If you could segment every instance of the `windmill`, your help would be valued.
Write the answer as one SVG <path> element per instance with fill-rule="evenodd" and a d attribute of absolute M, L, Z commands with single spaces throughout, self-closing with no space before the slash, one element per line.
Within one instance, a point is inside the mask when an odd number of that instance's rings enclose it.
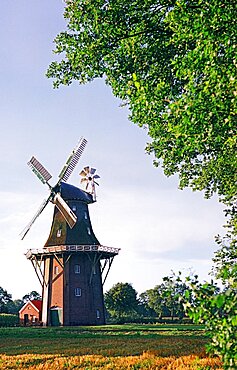
<path fill-rule="evenodd" d="M 51 186 L 49 182 L 52 176 L 40 162 L 33 156 L 28 163 L 29 166 L 42 183 L 48 186 L 50 194 L 42 203 L 39 209 L 30 222 L 21 233 L 22 240 L 50 201 L 55 205 L 52 224 L 48 239 L 42 249 L 31 249 L 27 251 L 26 256 L 32 264 L 42 287 L 42 319 L 43 325 L 88 325 L 105 324 L 103 293 L 103 285 L 107 277 L 114 258 L 119 252 L 118 248 L 106 247 L 100 244 L 93 231 L 89 214 L 88 205 L 96 201 L 95 192 L 95 185 L 99 185 L 96 180 L 101 177 L 95 173 L 96 169 L 86 166 L 81 172 L 81 183 L 85 184 L 86 191 L 67 183 L 67 181 L 75 168 L 88 142 L 84 137 L 79 142 L 70 155 L 58 177 L 57 185 Z"/>

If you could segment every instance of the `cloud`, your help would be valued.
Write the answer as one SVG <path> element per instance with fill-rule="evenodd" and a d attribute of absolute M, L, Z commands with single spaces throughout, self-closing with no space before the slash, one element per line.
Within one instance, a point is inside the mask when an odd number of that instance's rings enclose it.
<path fill-rule="evenodd" d="M 158 284 L 162 277 L 170 273 L 172 269 L 176 271 L 192 269 L 199 274 L 201 279 L 208 279 L 208 274 L 211 268 L 213 253 L 216 248 L 214 241 L 214 235 L 223 232 L 222 227 L 224 220 L 221 204 L 214 198 L 208 201 L 202 198 L 202 194 L 194 193 L 188 190 L 182 192 L 177 190 L 161 188 L 157 191 L 130 187 L 125 189 L 120 187 L 105 191 L 100 189 L 98 203 L 90 206 L 90 212 L 95 233 L 102 244 L 121 248 L 120 253 L 115 259 L 106 283 L 105 290 L 109 288 L 118 281 L 131 282 L 137 290 L 141 292 Z"/>
<path fill-rule="evenodd" d="M 90 207 L 93 220 L 94 230 L 99 240 L 103 240 L 102 244 L 107 243 L 117 246 L 122 246 L 124 250 L 130 249 L 135 253 L 151 253 L 164 254 L 176 250 L 180 251 L 183 246 L 192 248 L 194 255 L 203 255 L 202 246 L 208 244 L 213 244 L 214 235 L 222 229 L 221 227 L 223 223 L 221 205 L 214 199 L 208 202 L 193 193 L 189 194 L 187 198 L 179 190 L 160 191 L 155 194 L 152 192 L 144 194 L 140 189 L 127 190 L 115 189 L 106 192 L 106 197 L 102 195 L 100 200 L 97 204 Z"/>

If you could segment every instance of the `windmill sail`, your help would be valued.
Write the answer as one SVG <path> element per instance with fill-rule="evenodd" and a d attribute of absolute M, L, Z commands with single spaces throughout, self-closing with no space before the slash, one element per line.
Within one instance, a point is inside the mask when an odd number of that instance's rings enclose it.
<path fill-rule="evenodd" d="M 70 227 L 71 228 L 73 228 L 76 223 L 77 219 L 76 215 L 75 215 L 71 209 L 64 200 L 58 192 L 54 197 L 53 202 L 59 210 L 63 216 Z"/>
<path fill-rule="evenodd" d="M 74 149 L 68 159 L 59 176 L 59 181 L 63 181 L 66 182 L 76 166 L 86 146 L 87 142 L 87 140 L 86 139 L 82 137 L 79 142 L 78 144 Z"/>
<path fill-rule="evenodd" d="M 42 182 L 45 184 L 46 183 L 52 178 L 52 176 L 40 162 L 33 156 L 32 157 L 28 163 L 27 164 L 40 180 Z"/>
<path fill-rule="evenodd" d="M 49 202 L 51 198 L 51 194 L 48 198 L 43 201 L 40 207 L 37 212 L 32 219 L 28 224 L 23 230 L 20 234 L 21 238 L 22 241 L 34 223 L 37 218 L 38 218 L 45 208 Z"/>
<path fill-rule="evenodd" d="M 40 180 L 43 184 L 47 184 L 50 189 L 50 195 L 41 205 L 39 209 L 33 218 L 30 222 L 20 234 L 22 240 L 24 238 L 35 221 L 39 216 L 47 205 L 49 201 L 53 202 L 64 217 L 70 228 L 73 228 L 77 220 L 77 216 L 73 212 L 68 205 L 61 196 L 56 190 L 60 184 L 61 181 L 66 182 L 76 166 L 85 148 L 87 143 L 86 139 L 82 137 L 77 145 L 72 152 L 68 159 L 59 176 L 59 179 L 56 185 L 53 188 L 48 182 L 52 176 L 40 162 L 33 156 L 27 164 Z"/>

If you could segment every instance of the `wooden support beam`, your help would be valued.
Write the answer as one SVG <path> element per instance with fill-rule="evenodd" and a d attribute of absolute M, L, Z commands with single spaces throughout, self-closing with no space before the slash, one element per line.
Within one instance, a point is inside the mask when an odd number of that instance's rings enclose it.
<path fill-rule="evenodd" d="M 109 258 L 108 257 L 109 263 L 108 269 L 105 275 L 104 279 L 102 283 L 103 286 L 106 280 L 112 264 L 113 262 L 114 256 Z"/>
<path fill-rule="evenodd" d="M 31 262 L 36 274 L 39 281 L 41 285 L 42 288 L 43 286 L 43 279 L 39 277 L 41 276 L 38 274 L 38 272 L 37 267 L 35 265 L 32 259 L 31 258 Z"/>

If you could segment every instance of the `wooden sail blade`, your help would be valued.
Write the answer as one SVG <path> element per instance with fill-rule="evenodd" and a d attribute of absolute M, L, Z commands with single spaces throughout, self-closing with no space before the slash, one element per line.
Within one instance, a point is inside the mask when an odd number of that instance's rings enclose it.
<path fill-rule="evenodd" d="M 70 155 L 59 176 L 59 182 L 62 181 L 66 182 L 76 166 L 86 146 L 87 142 L 87 140 L 86 139 L 82 137 L 79 142 Z"/>
<path fill-rule="evenodd" d="M 27 164 L 40 180 L 41 182 L 45 184 L 46 183 L 52 178 L 52 176 L 40 162 L 33 156 L 32 157 L 28 163 Z"/>
<path fill-rule="evenodd" d="M 77 219 L 77 217 L 73 212 L 66 202 L 64 200 L 58 192 L 54 197 L 53 200 L 53 202 L 61 213 L 65 219 L 68 224 L 70 228 L 73 228 L 76 223 Z"/>

